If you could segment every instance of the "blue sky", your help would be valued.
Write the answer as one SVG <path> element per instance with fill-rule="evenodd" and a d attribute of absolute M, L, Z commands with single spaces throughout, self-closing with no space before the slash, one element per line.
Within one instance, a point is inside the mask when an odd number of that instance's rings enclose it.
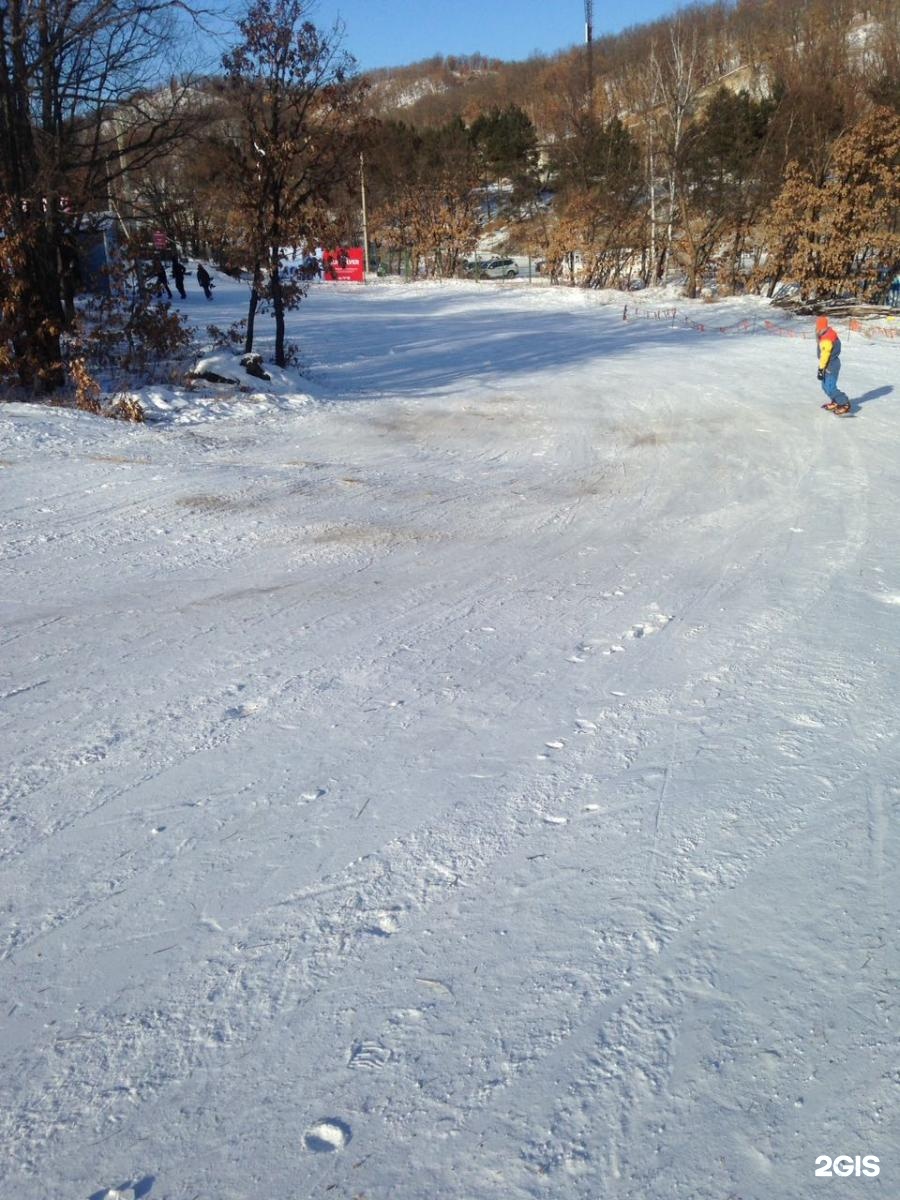
<path fill-rule="evenodd" d="M 329 28 L 338 17 L 346 27 L 344 46 L 355 56 L 361 69 L 405 65 L 436 55 L 480 53 L 505 60 L 522 60 L 537 52 L 549 54 L 584 41 L 584 0 L 316 0 L 309 15 L 319 28 Z M 628 3 L 594 0 L 594 38 L 674 13 L 682 5 L 675 0 L 632 0 Z"/>

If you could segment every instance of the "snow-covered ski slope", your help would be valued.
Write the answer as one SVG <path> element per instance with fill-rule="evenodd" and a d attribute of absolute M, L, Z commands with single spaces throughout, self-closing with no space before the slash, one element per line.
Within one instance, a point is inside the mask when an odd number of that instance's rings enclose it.
<path fill-rule="evenodd" d="M 126 1186 L 151 1200 L 606 1200 L 793 1200 L 900 1195 L 897 921 L 900 793 L 900 346 L 848 336 L 841 384 L 859 406 L 850 423 L 822 413 L 811 339 L 703 332 L 662 320 L 622 321 L 622 300 L 518 285 L 381 286 L 314 291 L 291 323 L 308 365 L 300 385 L 281 375 L 273 396 L 153 391 L 161 419 L 142 428 L 23 404 L 0 408 L 2 823 L 0 994 L 0 1196 L 13 1200 L 78 1200 Z M 188 297 L 198 323 L 241 316 L 243 292 L 221 279 L 212 304 Z M 817 1157 L 877 1156 L 879 1176 L 816 1178 Z M 771 315 L 754 300 L 691 309 L 707 325 Z"/>

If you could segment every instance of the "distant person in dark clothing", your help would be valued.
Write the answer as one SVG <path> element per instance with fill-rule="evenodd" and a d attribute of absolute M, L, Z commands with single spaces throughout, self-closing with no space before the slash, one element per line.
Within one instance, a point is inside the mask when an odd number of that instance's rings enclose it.
<path fill-rule="evenodd" d="M 184 287 L 184 283 L 186 272 L 185 266 L 175 253 L 173 256 L 171 269 L 174 282 L 179 294 L 182 299 L 186 299 L 186 292 Z"/>
<path fill-rule="evenodd" d="M 169 298 L 172 299 L 172 294 L 168 284 L 168 280 L 164 266 L 161 260 L 157 258 L 155 261 L 155 281 L 159 288 L 161 293 L 163 289 Z"/>
<path fill-rule="evenodd" d="M 197 280 L 203 290 L 207 300 L 212 300 L 212 287 L 214 286 L 210 274 L 202 264 L 198 263 L 196 274 Z"/>

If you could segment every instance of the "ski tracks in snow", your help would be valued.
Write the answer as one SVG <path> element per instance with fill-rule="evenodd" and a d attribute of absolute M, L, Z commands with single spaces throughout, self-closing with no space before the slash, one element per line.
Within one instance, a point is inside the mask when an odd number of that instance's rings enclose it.
<path fill-rule="evenodd" d="M 551 420 L 531 399 L 513 438 L 504 428 L 520 397 L 362 407 L 341 435 L 357 458 L 329 465 L 327 421 L 310 421 L 320 466 L 247 480 L 238 454 L 201 483 L 168 480 L 161 503 L 179 511 L 179 617 L 140 612 L 111 655 L 101 635 L 90 642 L 101 664 L 71 730 L 55 734 L 53 762 L 30 725 L 32 756 L 13 772 L 7 871 L 48 881 L 43 895 L 22 899 L 2 967 L 22 981 L 22 1001 L 9 1009 L 2 1130 L 23 1198 L 50 1177 L 84 1183 L 98 1161 L 133 1164 L 137 1152 L 169 1167 L 168 1190 L 214 1190 L 221 1178 L 246 1180 L 247 1152 L 274 1192 L 297 1185 L 293 1151 L 304 1155 L 304 1185 L 410 1200 L 422 1195 L 628 1197 L 770 1195 L 807 1170 L 798 1152 L 849 1112 L 840 1099 L 865 1087 L 888 1026 L 892 961 L 884 948 L 894 854 L 889 777 L 897 764 L 884 679 L 839 639 L 846 581 L 870 543 L 867 508 L 842 502 L 866 481 L 861 451 L 822 423 L 800 452 L 795 417 L 770 404 L 762 433 L 757 401 L 719 393 L 695 405 L 687 427 L 669 390 L 636 400 L 608 386 L 602 408 L 590 409 L 581 377 L 557 393 Z M 140 546 L 128 508 L 113 538 L 102 537 L 116 513 L 92 499 L 67 530 L 73 579 L 116 544 Z M 76 657 L 86 627 L 73 615 L 42 611 L 25 641 L 40 654 L 38 623 L 63 659 Z M 835 1011 L 816 979 L 832 971 L 852 991 L 856 1016 Z M 6 697 L 37 719 L 45 674 L 35 674 Z M 18 548 L 35 581 L 43 580 L 40 543 L 23 523 Z M 810 615 L 825 604 L 837 640 L 824 650 L 809 631 Z M 109 618 L 134 604 L 125 579 L 96 605 Z M 48 981 L 43 958 L 60 960 L 67 939 L 83 961 Z M 102 699 L 103 680 L 125 671 L 121 717 Z M 866 832 L 848 873 L 824 829 L 849 842 Z M 843 909 L 874 929 L 860 956 Z M 831 1065 L 811 1069 L 804 1047 L 830 1041 Z M 166 552 L 162 541 L 138 551 L 134 575 Z M 817 905 L 840 943 L 831 954 L 816 929 Z M 851 966 L 863 972 L 877 1004 L 854 982 Z M 196 668 L 175 688 L 181 658 Z M 169 637 L 166 670 L 151 668 Z M 875 1096 L 889 1112 L 887 1080 Z"/>

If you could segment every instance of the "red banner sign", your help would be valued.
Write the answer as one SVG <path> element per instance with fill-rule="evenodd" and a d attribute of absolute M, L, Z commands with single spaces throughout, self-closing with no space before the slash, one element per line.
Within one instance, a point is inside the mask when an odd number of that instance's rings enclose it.
<path fill-rule="evenodd" d="M 362 247 L 347 248 L 339 247 L 333 250 L 324 252 L 322 258 L 322 275 L 324 280 L 339 281 L 364 282 L 364 252 Z"/>

